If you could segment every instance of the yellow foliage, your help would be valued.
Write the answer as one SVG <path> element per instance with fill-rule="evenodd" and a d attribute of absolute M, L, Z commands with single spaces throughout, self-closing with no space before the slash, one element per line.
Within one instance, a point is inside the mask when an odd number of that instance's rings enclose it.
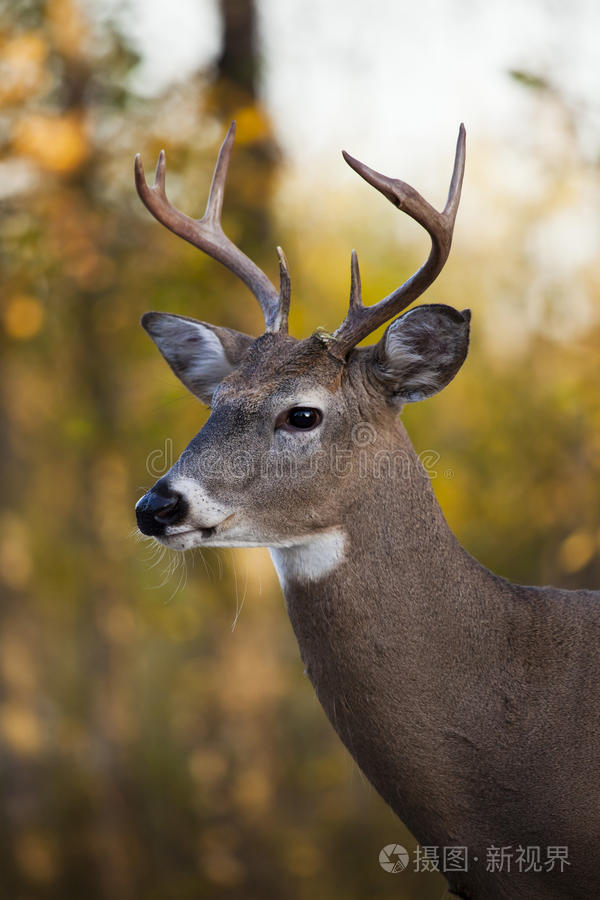
<path fill-rule="evenodd" d="M 22 695 L 32 695 L 38 687 L 37 679 L 31 652 L 27 644 L 15 634 L 6 633 L 0 642 L 0 669 L 7 685 L 12 689 Z"/>
<path fill-rule="evenodd" d="M 563 542 L 560 548 L 559 555 L 559 559 L 562 570 L 567 573 L 574 573 L 579 571 L 585 567 L 591 560 L 596 550 L 594 536 L 583 530 L 578 530 L 567 537 Z"/>
<path fill-rule="evenodd" d="M 14 590 L 25 589 L 31 577 L 33 567 L 26 534 L 24 528 L 11 516 L 6 515 L 0 520 L 3 526 L 8 524 L 8 528 L 3 527 L 0 538 L 0 580 Z"/>
<path fill-rule="evenodd" d="M 29 830 L 18 837 L 15 843 L 15 856 L 22 870 L 26 873 L 28 877 L 37 882 L 50 882 L 56 877 L 57 871 L 55 849 L 49 839 L 42 835 Z"/>
<path fill-rule="evenodd" d="M 233 788 L 233 795 L 238 806 L 250 813 L 267 810 L 271 799 L 271 782 L 266 772 L 254 767 L 241 772 L 236 783 Z"/>
<path fill-rule="evenodd" d="M 15 126 L 13 141 L 16 152 L 31 158 L 44 170 L 59 173 L 68 173 L 78 168 L 88 156 L 89 146 L 84 124 L 80 115 L 71 113 L 60 116 L 55 116 L 32 113 L 23 117 Z"/>
<path fill-rule="evenodd" d="M 38 34 L 30 32 L 15 36 L 1 46 L 0 73 L 0 104 L 13 103 L 23 101 L 39 90 L 44 80 L 45 72 L 44 65 L 47 54 L 46 44 Z"/>
<path fill-rule="evenodd" d="M 113 282 L 115 277 L 115 267 L 113 262 L 106 256 L 92 252 L 85 252 L 65 264 L 65 270 L 82 289 L 99 291 L 107 289 Z"/>
<path fill-rule="evenodd" d="M 112 641 L 117 644 L 126 644 L 132 640 L 136 632 L 136 623 L 133 614 L 129 608 L 121 605 L 111 604 L 102 609 L 98 616 L 98 624 L 106 636 Z"/>
<path fill-rule="evenodd" d="M 200 785 L 204 787 L 214 785 L 220 782 L 227 773 L 227 763 L 222 753 L 209 749 L 201 749 L 193 752 L 188 762 L 189 771 L 193 779 Z"/>
<path fill-rule="evenodd" d="M 32 709 L 23 704 L 12 701 L 3 704 L 0 708 L 0 730 L 6 742 L 16 753 L 24 755 L 33 755 L 40 750 L 42 743 L 42 736 L 40 724 Z"/>
<path fill-rule="evenodd" d="M 55 44 L 64 55 L 72 59 L 83 58 L 87 49 L 87 40 L 88 31 L 77 0 L 51 0 L 47 5 L 49 23 L 51 27 Z"/>
<path fill-rule="evenodd" d="M 235 835 L 230 828 L 222 827 L 213 827 L 204 829 L 199 842 L 199 850 L 200 860 L 204 874 L 211 882 L 228 887 L 233 887 L 246 880 L 246 868 L 235 852 Z"/>
<path fill-rule="evenodd" d="M 307 878 L 315 875 L 318 870 L 322 867 L 323 861 L 322 853 L 312 840 L 308 839 L 305 835 L 299 832 L 293 836 L 293 839 L 289 841 L 285 849 L 285 860 L 287 869 L 295 876 Z"/>
<path fill-rule="evenodd" d="M 8 336 L 16 340 L 29 340 L 39 333 L 43 323 L 45 314 L 42 305 L 35 297 L 26 295 L 17 295 L 10 299 L 3 315 L 3 321 L 5 330 Z"/>
<path fill-rule="evenodd" d="M 252 104 L 236 109 L 234 115 L 236 122 L 236 143 L 239 145 L 249 144 L 262 139 L 269 137 L 271 132 L 269 117 L 260 105 L 256 104 Z"/>

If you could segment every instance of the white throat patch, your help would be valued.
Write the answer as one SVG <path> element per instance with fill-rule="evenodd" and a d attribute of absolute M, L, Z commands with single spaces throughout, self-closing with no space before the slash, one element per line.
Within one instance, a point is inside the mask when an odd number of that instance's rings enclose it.
<path fill-rule="evenodd" d="M 339 566 L 344 560 L 347 541 L 347 536 L 342 528 L 334 528 L 315 535 L 303 538 L 291 546 L 287 547 L 269 548 L 282 588 L 285 589 L 287 583 L 292 582 L 305 583 L 319 580 Z"/>

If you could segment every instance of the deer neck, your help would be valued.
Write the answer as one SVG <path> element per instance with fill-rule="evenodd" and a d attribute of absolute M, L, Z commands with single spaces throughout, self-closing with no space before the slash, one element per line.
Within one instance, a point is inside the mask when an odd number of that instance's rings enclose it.
<path fill-rule="evenodd" d="M 315 617 L 308 598 L 345 598 L 345 602 L 336 602 L 331 612 L 336 619 L 353 618 L 360 612 L 374 616 L 374 622 L 381 621 L 387 614 L 408 613 L 412 605 L 422 609 L 432 603 L 441 615 L 446 607 L 454 617 L 453 600 L 459 593 L 464 603 L 468 600 L 464 578 L 467 570 L 471 581 L 490 576 L 461 546 L 449 527 L 433 492 L 430 479 L 417 456 L 402 424 L 397 421 L 388 437 L 369 449 L 369 454 L 354 463 L 357 471 L 345 490 L 353 502 L 339 513 L 339 521 L 288 547 L 272 549 L 271 553 L 291 615 Z M 474 585 L 467 593 L 476 593 L 478 585 Z"/>
<path fill-rule="evenodd" d="M 445 827 L 439 817 L 428 822 L 428 799 L 433 810 L 443 760 L 432 760 L 431 747 L 440 746 L 439 733 L 448 710 L 448 681 L 453 678 L 453 658 L 476 623 L 482 597 L 490 597 L 497 579 L 466 553 L 448 527 L 426 475 L 400 422 L 396 424 L 387 449 L 402 450 L 403 466 L 392 467 L 384 476 L 360 479 L 351 486 L 354 499 L 350 515 L 310 542 L 271 552 L 281 580 L 289 614 L 308 675 L 331 722 L 364 772 L 419 839 Z M 450 687 L 450 694 L 459 696 L 461 690 Z M 427 795 L 427 782 L 431 781 L 431 799 Z M 416 784 L 420 793 L 412 795 Z"/>

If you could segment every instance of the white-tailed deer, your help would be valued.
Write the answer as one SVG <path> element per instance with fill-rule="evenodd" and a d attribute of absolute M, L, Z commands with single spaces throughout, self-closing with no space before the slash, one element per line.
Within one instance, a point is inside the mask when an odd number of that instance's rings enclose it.
<path fill-rule="evenodd" d="M 301 341 L 287 335 L 290 284 L 285 258 L 280 249 L 280 290 L 223 233 L 220 222 L 226 173 L 234 138 L 233 124 L 220 151 L 205 216 L 197 221 L 172 208 L 165 195 L 165 157 L 161 152 L 153 188 L 147 185 L 139 156 L 135 166 L 138 193 L 150 212 L 168 228 L 231 269 L 257 297 L 265 316 L 266 332 L 258 338 L 185 317 L 152 312 L 141 322 L 183 385 L 212 408 L 208 421 L 172 468 L 136 505 L 140 530 L 172 548 L 269 546 L 306 669 L 328 718 L 363 772 L 423 845 L 468 848 L 467 871 L 446 872 L 451 891 L 463 898 L 546 900 L 600 897 L 600 665 L 600 592 L 519 586 L 491 573 L 470 556 L 451 533 L 398 415 L 402 405 L 437 393 L 456 375 L 467 354 L 470 313 L 439 304 L 418 306 L 392 321 L 378 344 L 358 349 L 356 344 L 415 300 L 438 276 L 449 254 L 465 162 L 465 132 L 460 130 L 448 202 L 440 214 L 409 185 L 382 175 L 344 153 L 351 168 L 426 229 L 433 243 L 428 260 L 407 282 L 373 307 L 362 306 L 357 256 L 352 253 L 350 309 L 334 334 L 320 331 Z M 490 847 L 527 851 L 526 865 L 508 867 L 490 863 Z"/>

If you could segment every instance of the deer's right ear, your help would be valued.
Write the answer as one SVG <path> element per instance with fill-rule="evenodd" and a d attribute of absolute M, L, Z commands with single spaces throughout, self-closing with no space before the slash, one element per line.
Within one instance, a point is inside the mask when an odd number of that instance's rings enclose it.
<path fill-rule="evenodd" d="M 211 405 L 212 395 L 219 384 L 240 362 L 255 339 L 245 334 L 226 328 L 216 326 L 178 315 L 155 312 L 149 312 L 142 315 L 141 324 L 153 340 L 175 374 L 190 391 L 207 405 Z"/>
<path fill-rule="evenodd" d="M 440 304 L 428 304 L 415 307 L 392 322 L 379 342 L 373 349 L 373 369 L 379 383 L 383 385 L 394 405 L 420 400 L 439 392 L 453 379 L 465 360 L 469 344 L 470 310 L 458 311 L 451 307 Z"/>

